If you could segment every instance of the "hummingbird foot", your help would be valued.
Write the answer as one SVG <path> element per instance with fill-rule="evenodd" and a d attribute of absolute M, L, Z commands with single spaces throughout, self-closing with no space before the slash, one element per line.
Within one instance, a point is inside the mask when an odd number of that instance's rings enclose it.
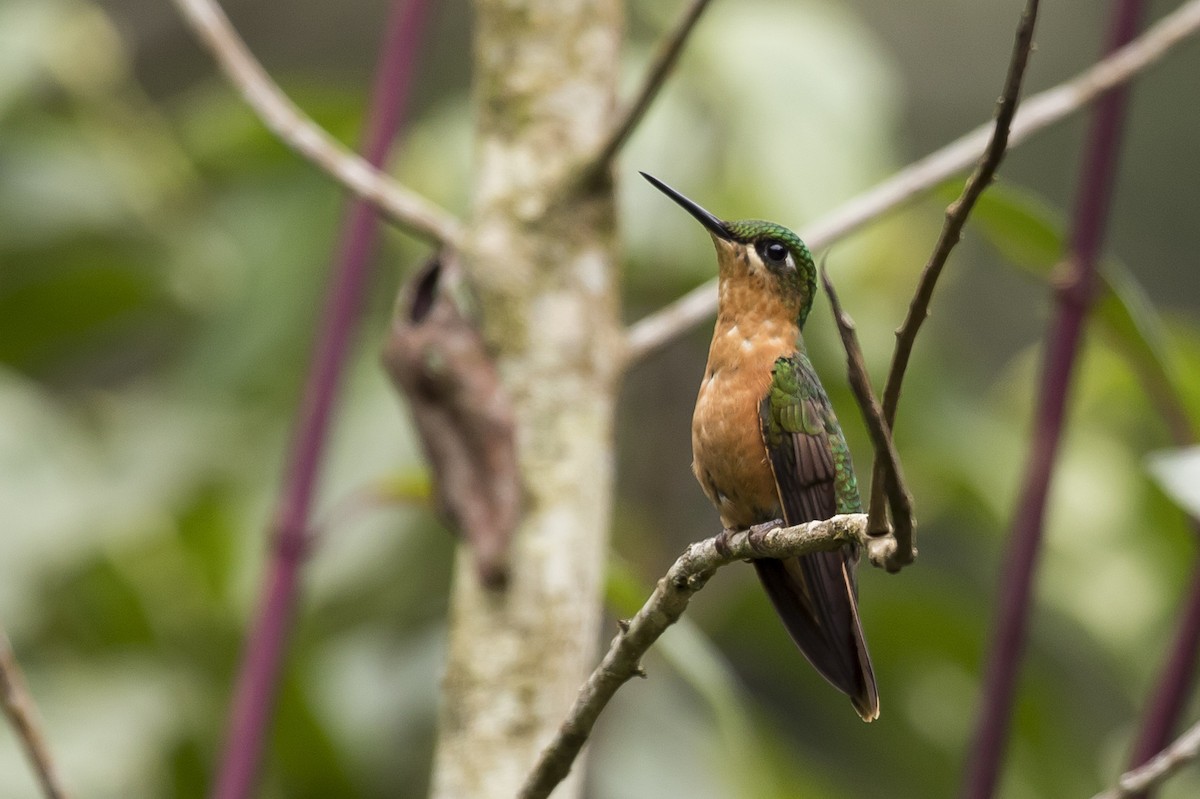
<path fill-rule="evenodd" d="M 892 565 L 892 560 L 895 556 L 896 550 L 896 541 L 893 535 L 882 535 L 866 541 L 866 559 L 870 560 L 872 565 L 894 572 L 899 570 Z"/>
<path fill-rule="evenodd" d="M 747 540 L 751 549 L 757 553 L 763 554 L 764 550 L 762 543 L 765 535 L 771 531 L 784 526 L 785 524 L 781 518 L 754 525 L 749 528 L 749 532 Z"/>
<path fill-rule="evenodd" d="M 733 555 L 730 545 L 730 538 L 737 532 L 729 528 L 723 528 L 721 532 L 714 538 L 714 547 L 720 556 L 727 559 L 732 559 Z"/>

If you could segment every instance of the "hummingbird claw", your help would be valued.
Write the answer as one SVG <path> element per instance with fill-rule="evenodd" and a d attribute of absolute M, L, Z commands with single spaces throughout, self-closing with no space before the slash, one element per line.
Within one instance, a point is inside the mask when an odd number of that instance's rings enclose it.
<path fill-rule="evenodd" d="M 733 555 L 730 545 L 730 538 L 735 532 L 729 528 L 724 528 L 714 539 L 714 546 L 717 551 L 723 558 L 732 559 Z"/>
<path fill-rule="evenodd" d="M 763 541 L 766 535 L 773 530 L 784 526 L 783 520 L 777 519 L 762 523 L 757 524 L 749 528 L 748 543 L 753 551 L 760 554 L 764 553 Z"/>
<path fill-rule="evenodd" d="M 890 571 L 894 570 L 888 566 L 897 549 L 897 545 L 894 537 L 889 535 L 880 537 L 872 538 L 867 541 L 867 552 L 868 558 L 873 565 Z"/>

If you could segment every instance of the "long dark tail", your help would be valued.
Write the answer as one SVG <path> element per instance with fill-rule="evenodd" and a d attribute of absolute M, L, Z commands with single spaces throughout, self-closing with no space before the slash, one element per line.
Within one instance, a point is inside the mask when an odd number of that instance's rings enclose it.
<path fill-rule="evenodd" d="M 874 675 L 859 619 L 851 554 L 845 550 L 819 553 L 785 560 L 759 559 L 754 561 L 756 571 L 774 606 L 795 643 L 818 672 L 835 687 L 849 696 L 855 709 L 865 722 L 877 719 L 879 712 L 879 699 Z"/>

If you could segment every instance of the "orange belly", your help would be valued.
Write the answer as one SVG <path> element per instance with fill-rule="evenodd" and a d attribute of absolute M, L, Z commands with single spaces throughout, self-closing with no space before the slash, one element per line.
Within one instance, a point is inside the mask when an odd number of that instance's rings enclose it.
<path fill-rule="evenodd" d="M 710 352 L 708 369 L 698 395 L 692 426 L 693 470 L 703 490 L 716 507 L 725 527 L 741 529 L 780 517 L 780 502 L 760 430 L 759 405 L 770 387 L 774 360 L 795 350 L 794 338 L 789 342 L 786 335 L 756 335 L 753 340 L 739 334 L 737 325 L 723 326 L 719 321 Z"/>

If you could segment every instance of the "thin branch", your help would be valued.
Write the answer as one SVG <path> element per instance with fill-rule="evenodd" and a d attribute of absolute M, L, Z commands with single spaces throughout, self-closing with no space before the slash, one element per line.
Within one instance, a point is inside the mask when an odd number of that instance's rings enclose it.
<path fill-rule="evenodd" d="M 1194 565 L 1191 583 L 1180 610 L 1177 630 L 1152 694 L 1148 700 L 1130 758 L 1130 767 L 1136 767 L 1148 762 L 1154 753 L 1162 749 L 1177 725 L 1195 681 L 1197 664 L 1200 659 L 1200 559 Z M 1178 396 L 1168 392 L 1165 396 L 1154 391 L 1154 387 L 1148 385 L 1147 390 L 1156 397 L 1164 414 L 1170 420 L 1172 412 L 1179 411 L 1172 426 L 1175 441 L 1182 446 L 1196 442 L 1190 421 L 1182 407 Z M 1193 517 L 1188 520 L 1194 535 L 1200 540 L 1200 519 Z M 1137 793 L 1138 799 L 1145 799 L 1148 793 Z"/>
<path fill-rule="evenodd" d="M 307 549 L 312 504 L 338 391 L 369 280 L 378 217 L 373 206 L 355 196 L 347 211 L 305 388 L 287 461 L 286 472 L 272 523 L 272 558 L 268 565 L 256 620 L 246 642 L 236 685 L 221 764 L 212 795 L 220 799 L 243 799 L 253 792 L 276 695 L 289 632 L 297 605 L 300 572 Z M 388 18 L 377 68 L 364 147 L 368 163 L 382 164 L 401 125 L 428 6 L 427 0 L 395 0 Z"/>
<path fill-rule="evenodd" d="M 1093 799 L 1128 799 L 1157 785 L 1185 765 L 1200 757 L 1200 722 L 1197 722 L 1167 747 L 1152 758 L 1144 765 L 1123 774 L 1119 779 L 1116 788 L 1094 795 Z"/>
<path fill-rule="evenodd" d="M 1148 762 L 1154 754 L 1165 747 L 1178 723 L 1196 679 L 1197 665 L 1200 660 L 1200 559 L 1196 559 L 1190 585 L 1179 612 L 1176 633 L 1152 693 L 1146 704 L 1130 758 L 1130 768 L 1137 767 Z M 1183 398 L 1171 382 L 1162 378 L 1162 373 L 1145 366 L 1143 360 L 1127 348 L 1122 348 L 1129 361 L 1130 368 L 1138 377 L 1168 428 L 1176 445 L 1183 447 L 1197 443 L 1197 433 Z M 1195 537 L 1200 541 L 1200 519 L 1191 516 L 1189 523 Z M 1137 799 L 1145 799 L 1147 792 L 1137 794 Z"/>
<path fill-rule="evenodd" d="M 661 41 L 641 86 L 631 102 L 620 112 L 618 120 L 609 133 L 595 158 L 584 171 L 585 181 L 603 174 L 636 128 L 655 99 L 678 60 L 686 42 L 700 17 L 709 5 L 710 0 L 690 0 L 689 4 L 671 32 Z"/>
<path fill-rule="evenodd" d="M 0 706 L 24 749 L 44 795 L 50 799 L 65 799 L 68 795 L 63 785 L 48 747 L 35 702 L 29 692 L 21 669 L 16 659 L 6 634 L 0 629 Z"/>
<path fill-rule="evenodd" d="M 347 189 L 370 202 L 401 228 L 434 244 L 455 245 L 461 241 L 461 224 L 450 213 L 402 185 L 380 170 L 381 164 L 372 164 L 345 147 L 295 105 L 269 76 L 235 31 L 224 12 L 215 0 L 173 0 L 196 35 L 209 50 L 228 79 L 262 122 L 288 146 Z"/>
<path fill-rule="evenodd" d="M 870 433 L 874 447 L 876 472 L 881 472 L 893 523 L 889 526 L 886 511 L 869 514 L 868 533 L 871 538 L 869 551 L 872 562 L 895 573 L 915 559 L 913 506 L 911 495 L 905 485 L 898 455 L 888 423 L 883 417 L 883 411 L 872 389 L 853 321 L 844 311 L 835 288 L 822 263 L 821 276 L 846 353 L 850 383 Z"/>
<path fill-rule="evenodd" d="M 1059 445 L 1066 423 L 1066 406 L 1085 321 L 1094 299 L 1097 270 L 1117 169 L 1118 153 L 1127 92 L 1122 88 L 1105 95 L 1096 106 L 1085 146 L 1066 277 L 1057 290 L 1055 315 L 1048 332 L 1028 464 L 1002 564 L 993 636 L 982 689 L 982 706 L 963 784 L 963 799 L 987 799 L 994 795 L 1005 748 L 1016 692 L 1016 683 L 1030 614 L 1033 582 L 1043 537 L 1045 509 Z M 1144 0 L 1117 0 L 1107 50 L 1114 51 L 1133 38 L 1145 5 Z"/>
<path fill-rule="evenodd" d="M 846 543 L 868 544 L 866 514 L 852 514 L 790 527 L 719 535 L 690 545 L 658 583 L 653 594 L 633 618 L 623 623 L 604 658 L 585 683 L 556 737 L 543 752 L 519 794 L 520 799 L 543 799 L 566 777 L 600 714 L 620 686 L 635 676 L 643 675 L 640 663 L 643 656 L 668 627 L 679 619 L 693 595 L 703 587 L 717 568 L 739 560 L 762 558 L 785 558 L 834 549 Z"/>
<path fill-rule="evenodd" d="M 882 398 L 882 408 L 887 428 L 894 432 L 896 415 L 903 380 L 919 330 L 929 313 L 929 308 L 938 278 L 951 252 L 960 240 L 965 223 L 978 199 L 993 179 L 1006 151 L 1012 122 L 1017 110 L 1022 85 L 1031 50 L 1039 5 L 1037 0 L 1029 0 L 1018 24 L 1006 79 L 998 104 L 991 137 L 975 169 L 967 181 L 959 197 L 947 208 L 943 227 L 933 251 L 920 277 L 905 319 L 896 334 L 896 343 Z M 877 459 L 874 466 L 869 511 L 873 519 L 883 518 L 885 494 L 890 494 L 892 489 L 884 486 L 892 479 L 886 476 L 887 463 Z M 904 546 L 898 535 L 898 545 Z"/>
<path fill-rule="evenodd" d="M 1196 560 L 1189 586 L 1178 611 L 1176 633 L 1150 696 L 1146 701 L 1137 736 L 1131 750 L 1129 767 L 1134 768 L 1143 764 L 1167 746 L 1184 710 L 1197 676 L 1197 666 L 1200 662 L 1200 559 Z M 1161 369 L 1152 368 L 1146 358 L 1135 348 L 1127 346 L 1119 336 L 1113 336 L 1116 345 L 1164 422 L 1176 447 L 1188 447 L 1200 441 L 1187 407 L 1176 387 Z M 1188 521 L 1194 537 L 1200 541 L 1200 518 L 1192 517 Z M 1117 289 L 1101 270 L 1100 279 L 1109 283 L 1105 291 L 1115 294 Z M 1136 799 L 1144 799 L 1148 794 L 1142 793 Z"/>
<path fill-rule="evenodd" d="M 1114 87 L 1126 82 L 1156 62 L 1177 45 L 1200 31 L 1200 0 L 1190 0 L 1149 28 L 1143 35 L 1066 82 L 1025 99 L 1010 128 L 1009 148 L 1022 144 L 1034 134 L 1072 115 Z M 852 232 L 925 193 L 976 162 L 988 143 L 994 123 L 987 123 L 907 167 L 805 228 L 802 236 L 812 251 L 822 250 Z M 716 279 L 698 286 L 670 304 L 633 324 L 627 332 L 627 362 L 638 362 L 716 312 Z"/>
<path fill-rule="evenodd" d="M 1162 749 L 1178 722 L 1195 679 L 1200 643 L 1200 562 L 1194 568 L 1191 585 L 1180 612 L 1180 621 L 1171 650 L 1156 685 L 1155 691 L 1148 703 L 1131 757 L 1131 766 L 1139 767 L 1150 762 L 1155 752 Z M 1200 537 L 1200 522 L 1193 518 L 1191 522 L 1193 533 Z M 1139 799 L 1147 794 L 1139 793 Z"/>

